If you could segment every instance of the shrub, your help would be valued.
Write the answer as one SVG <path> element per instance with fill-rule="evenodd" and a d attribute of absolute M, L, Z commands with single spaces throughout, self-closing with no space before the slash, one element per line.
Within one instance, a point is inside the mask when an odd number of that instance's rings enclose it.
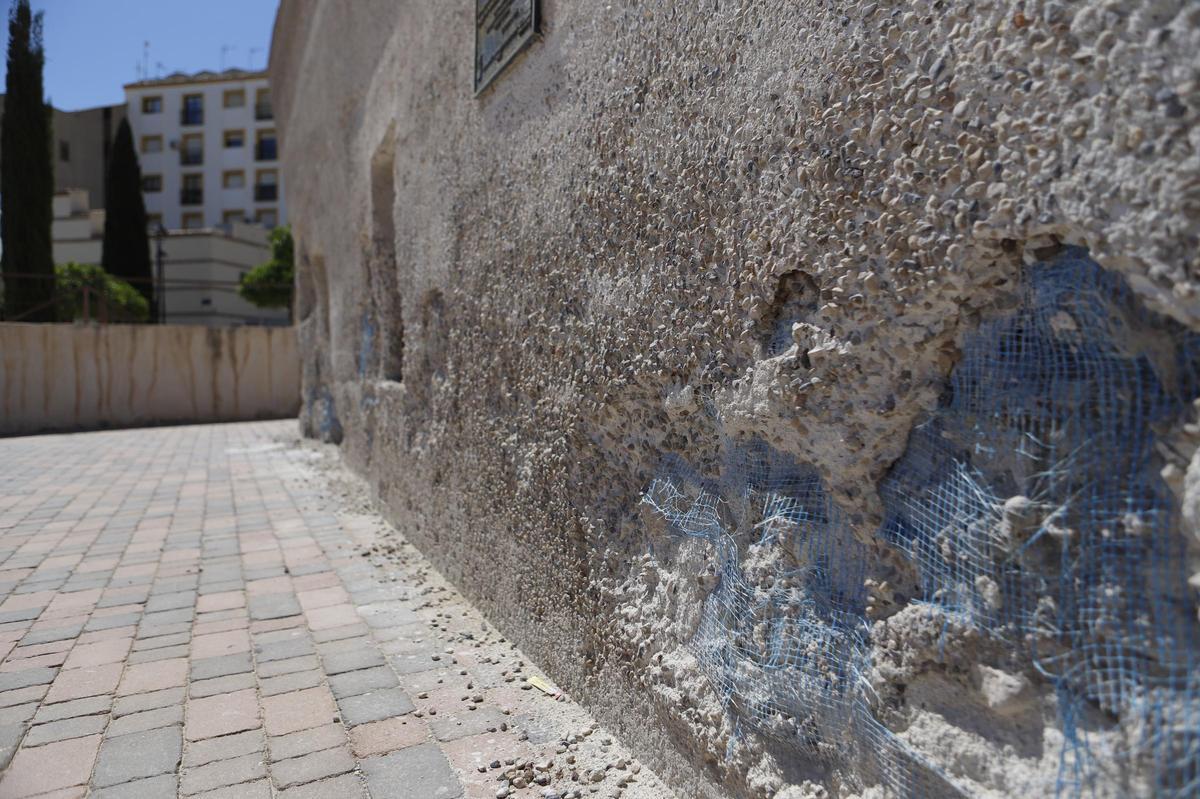
<path fill-rule="evenodd" d="M 271 260 L 252 269 L 241 279 L 238 292 L 241 297 L 259 308 L 290 308 L 292 303 L 294 276 L 294 246 L 290 225 L 274 228 L 271 233 L 271 242 L 272 254 Z"/>
<path fill-rule="evenodd" d="M 144 295 L 127 282 L 108 274 L 98 265 L 69 263 L 56 266 L 56 315 L 59 321 L 68 322 L 83 318 L 85 288 L 88 294 L 88 318 L 95 319 L 103 318 L 110 322 L 147 322 L 150 316 L 149 304 Z"/>

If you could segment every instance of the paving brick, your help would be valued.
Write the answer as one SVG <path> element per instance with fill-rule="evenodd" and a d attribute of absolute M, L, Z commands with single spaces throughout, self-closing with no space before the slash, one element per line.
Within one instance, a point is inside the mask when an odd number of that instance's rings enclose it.
<path fill-rule="evenodd" d="M 332 779 L 300 786 L 286 790 L 277 794 L 277 799 L 347 799 L 358 799 L 367 795 L 360 779 L 357 775 L 344 775 Z M 412 794 L 409 799 L 416 799 L 416 795 Z"/>
<path fill-rule="evenodd" d="M 86 783 L 96 759 L 102 736 L 95 735 L 29 748 L 24 748 L 17 752 L 0 782 L 0 796 L 9 797 L 33 796 Z"/>
<path fill-rule="evenodd" d="M 268 678 L 296 672 L 319 669 L 322 664 L 316 655 L 305 655 L 299 657 L 282 659 L 259 664 L 256 670 L 260 678 Z"/>
<path fill-rule="evenodd" d="M 391 688 L 340 699 L 338 704 L 343 722 L 350 727 L 403 715 L 411 712 L 415 709 L 411 701 L 400 688 Z"/>
<path fill-rule="evenodd" d="M 27 732 L 21 746 L 28 747 L 39 746 L 54 742 L 89 736 L 102 733 L 107 725 L 109 720 L 107 715 L 94 715 L 69 718 L 35 726 Z"/>
<path fill-rule="evenodd" d="M 37 711 L 34 717 L 34 723 L 46 723 L 63 719 L 104 713 L 108 713 L 113 703 L 112 696 L 102 695 L 50 705 L 43 705 Z"/>
<path fill-rule="evenodd" d="M 399 750 L 391 754 L 364 759 L 360 766 L 365 777 L 372 799 L 410 799 L 417 796 L 426 799 L 455 799 L 463 795 L 463 790 L 447 759 L 435 744 L 427 743 Z"/>
<path fill-rule="evenodd" d="M 118 695 L 126 695 L 154 691 L 186 685 L 188 674 L 188 661 L 182 658 L 131 665 L 126 671 L 117 690 Z"/>
<path fill-rule="evenodd" d="M 118 718 L 125 715 L 176 705 L 182 705 L 185 699 L 185 688 L 179 687 L 116 698 L 113 704 L 113 718 Z"/>
<path fill-rule="evenodd" d="M 348 672 L 376 667 L 385 665 L 386 661 L 372 640 L 368 639 L 364 641 L 348 642 L 337 642 L 328 653 L 320 646 L 323 667 L 326 673 L 332 676 Z"/>
<path fill-rule="evenodd" d="M 26 732 L 26 722 L 18 722 L 16 723 L 7 723 L 0 725 L 0 771 L 7 767 L 21 744 Z"/>
<path fill-rule="evenodd" d="M 316 752 L 295 758 L 272 763 L 271 770 L 272 779 L 279 790 L 340 775 L 355 770 L 355 761 L 346 747 L 340 747 Z"/>
<path fill-rule="evenodd" d="M 180 793 L 185 796 L 205 792 L 262 778 L 267 776 L 267 769 L 265 759 L 261 753 L 254 753 L 230 759 L 213 762 L 205 765 L 187 769 L 183 772 L 180 782 Z"/>
<path fill-rule="evenodd" d="M 228 694 L 190 700 L 187 706 L 187 738 L 191 741 L 220 736 L 256 728 L 260 726 L 258 704 L 256 690 L 248 689 Z"/>
<path fill-rule="evenodd" d="M 115 690 L 120 679 L 123 667 L 122 663 L 112 663 L 107 665 L 65 670 L 59 673 L 45 698 L 46 703 L 55 703 L 111 693 Z"/>
<path fill-rule="evenodd" d="M 272 791 L 270 781 L 266 779 L 223 788 L 197 795 L 195 799 L 271 799 Z M 341 799 L 341 795 L 335 794 L 330 794 L 328 799 Z"/>
<path fill-rule="evenodd" d="M 342 726 L 336 723 L 329 723 L 322 726 L 270 738 L 269 745 L 271 760 L 276 761 L 297 757 L 317 751 L 343 746 L 346 742 L 346 733 Z"/>
<path fill-rule="evenodd" d="M 248 603 L 249 616 L 251 620 L 268 620 L 300 615 L 302 610 L 295 596 L 290 593 L 276 593 L 274 594 L 262 594 L 251 596 Z"/>
<path fill-rule="evenodd" d="M 177 779 L 175 774 L 167 774 L 128 782 L 108 788 L 101 789 L 90 794 L 91 799 L 177 799 Z"/>
<path fill-rule="evenodd" d="M 266 739 L 262 729 L 253 729 L 245 732 L 189 743 L 184 755 L 183 762 L 184 767 L 194 767 L 221 760 L 225 760 L 250 754 L 263 753 L 266 747 Z"/>
<path fill-rule="evenodd" d="M 31 686 L 10 691 L 0 692 L 0 708 L 3 708 L 35 701 L 39 701 L 44 697 L 50 686 L 41 685 L 39 686 Z"/>
<path fill-rule="evenodd" d="M 120 784 L 143 778 L 173 773 L 179 765 L 182 752 L 182 731 L 180 727 L 174 726 L 105 739 L 100 749 L 92 782 L 96 787 L 106 787 Z"/>
<path fill-rule="evenodd" d="M 260 689 L 262 696 L 270 696 L 318 686 L 322 683 L 324 676 L 320 670 L 315 669 L 310 671 L 287 674 L 272 678 L 262 679 L 260 683 Z"/>
<path fill-rule="evenodd" d="M 255 687 L 254 673 L 244 673 L 225 676 L 207 680 L 194 681 L 188 686 L 189 694 L 192 698 L 199 698 L 232 692 Z"/>
<path fill-rule="evenodd" d="M 191 680 L 203 680 L 235 674 L 248 673 L 254 670 L 253 662 L 249 653 L 239 654 L 193 660 L 191 664 L 190 675 Z"/>
<path fill-rule="evenodd" d="M 337 708 L 331 695 L 327 688 L 320 687 L 264 698 L 262 702 L 266 730 L 269 735 L 281 735 L 322 725 L 332 721 L 337 714 Z"/>
<path fill-rule="evenodd" d="M 418 744 L 427 740 L 430 734 L 427 726 L 423 720 L 410 715 L 355 726 L 350 732 L 353 750 L 356 756 L 360 758 L 386 753 Z"/>
<path fill-rule="evenodd" d="M 183 724 L 183 710 L 182 706 L 176 705 L 125 715 L 115 720 L 110 724 L 106 733 L 109 738 L 142 731 Z"/>
<path fill-rule="evenodd" d="M 64 664 L 64 668 L 68 669 L 98 666 L 122 662 L 128 654 L 133 642 L 133 638 L 117 638 L 95 643 L 75 646 L 70 652 Z"/>
<path fill-rule="evenodd" d="M 311 639 L 299 636 L 291 640 L 278 641 L 255 645 L 255 657 L 258 662 L 262 663 L 314 654 L 316 650 Z"/>
<path fill-rule="evenodd" d="M 342 699 L 382 689 L 395 688 L 399 683 L 395 674 L 387 665 L 378 667 L 344 673 L 329 678 L 329 686 L 336 699 Z"/>

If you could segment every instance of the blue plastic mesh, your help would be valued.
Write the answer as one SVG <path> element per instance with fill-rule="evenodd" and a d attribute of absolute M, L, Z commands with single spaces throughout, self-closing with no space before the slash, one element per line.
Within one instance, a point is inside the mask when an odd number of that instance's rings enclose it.
<path fill-rule="evenodd" d="M 1117 720 L 1134 744 L 1109 771 L 1149 774 L 1155 795 L 1192 796 L 1200 792 L 1200 632 L 1173 498 L 1160 476 L 1154 448 L 1157 427 L 1178 420 L 1200 390 L 1200 337 L 1144 311 L 1122 279 L 1101 269 L 1080 250 L 1070 250 L 1054 262 L 1029 268 L 1017 311 L 983 324 L 966 342 L 938 411 L 911 435 L 907 451 L 880 487 L 887 518 L 880 536 L 909 557 L 918 571 L 925 601 L 1020 651 L 1056 689 L 1065 739 L 1058 794 L 1088 793 L 1098 768 L 1079 723 L 1086 709 L 1099 709 Z M 691 646 L 705 673 L 740 721 L 880 783 L 899 796 L 931 796 L 953 792 L 936 769 L 875 720 L 865 674 L 870 665 L 863 582 L 875 564 L 812 470 L 757 442 L 725 441 L 718 477 L 707 479 L 670 455 L 644 497 L 678 535 L 708 540 L 717 556 L 718 574 Z"/>

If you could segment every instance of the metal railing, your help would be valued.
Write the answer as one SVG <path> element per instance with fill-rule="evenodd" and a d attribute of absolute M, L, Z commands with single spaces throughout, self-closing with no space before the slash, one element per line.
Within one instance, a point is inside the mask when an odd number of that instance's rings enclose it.
<path fill-rule="evenodd" d="M 181 165 L 187 166 L 202 165 L 204 162 L 204 155 L 203 150 L 185 150 L 180 150 L 180 159 Z"/>
<path fill-rule="evenodd" d="M 183 108 L 180 114 L 180 124 L 184 126 L 189 126 L 202 125 L 204 121 L 204 114 L 203 109 L 191 108 Z"/>
<path fill-rule="evenodd" d="M 265 184 L 257 184 L 254 188 L 254 193 L 255 201 L 262 202 L 278 200 L 278 186 L 273 184 L 269 185 Z"/>
<path fill-rule="evenodd" d="M 0 274 L 0 322 L 80 322 L 104 324 L 206 324 L 220 326 L 246 325 L 275 326 L 290 324 L 290 312 L 283 318 L 278 310 L 264 309 L 246 310 L 247 302 L 238 297 L 239 282 L 166 278 L 161 280 L 121 277 L 145 303 L 130 297 L 127 287 L 123 294 L 100 282 L 80 282 L 58 275 L 11 272 Z M 12 308 L 5 295 L 19 289 L 27 300 L 18 311 Z M 291 284 L 268 284 L 260 288 L 292 290 Z"/>

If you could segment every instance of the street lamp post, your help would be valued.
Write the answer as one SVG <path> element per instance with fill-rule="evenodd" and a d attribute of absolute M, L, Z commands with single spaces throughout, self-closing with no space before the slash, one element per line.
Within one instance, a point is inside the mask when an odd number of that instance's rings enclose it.
<path fill-rule="evenodd" d="M 163 246 L 163 239 L 167 233 L 165 228 L 160 222 L 155 232 L 156 248 L 156 300 L 157 322 L 165 325 L 166 310 L 165 306 L 166 300 L 166 295 L 164 281 L 164 262 L 165 258 Z"/>

